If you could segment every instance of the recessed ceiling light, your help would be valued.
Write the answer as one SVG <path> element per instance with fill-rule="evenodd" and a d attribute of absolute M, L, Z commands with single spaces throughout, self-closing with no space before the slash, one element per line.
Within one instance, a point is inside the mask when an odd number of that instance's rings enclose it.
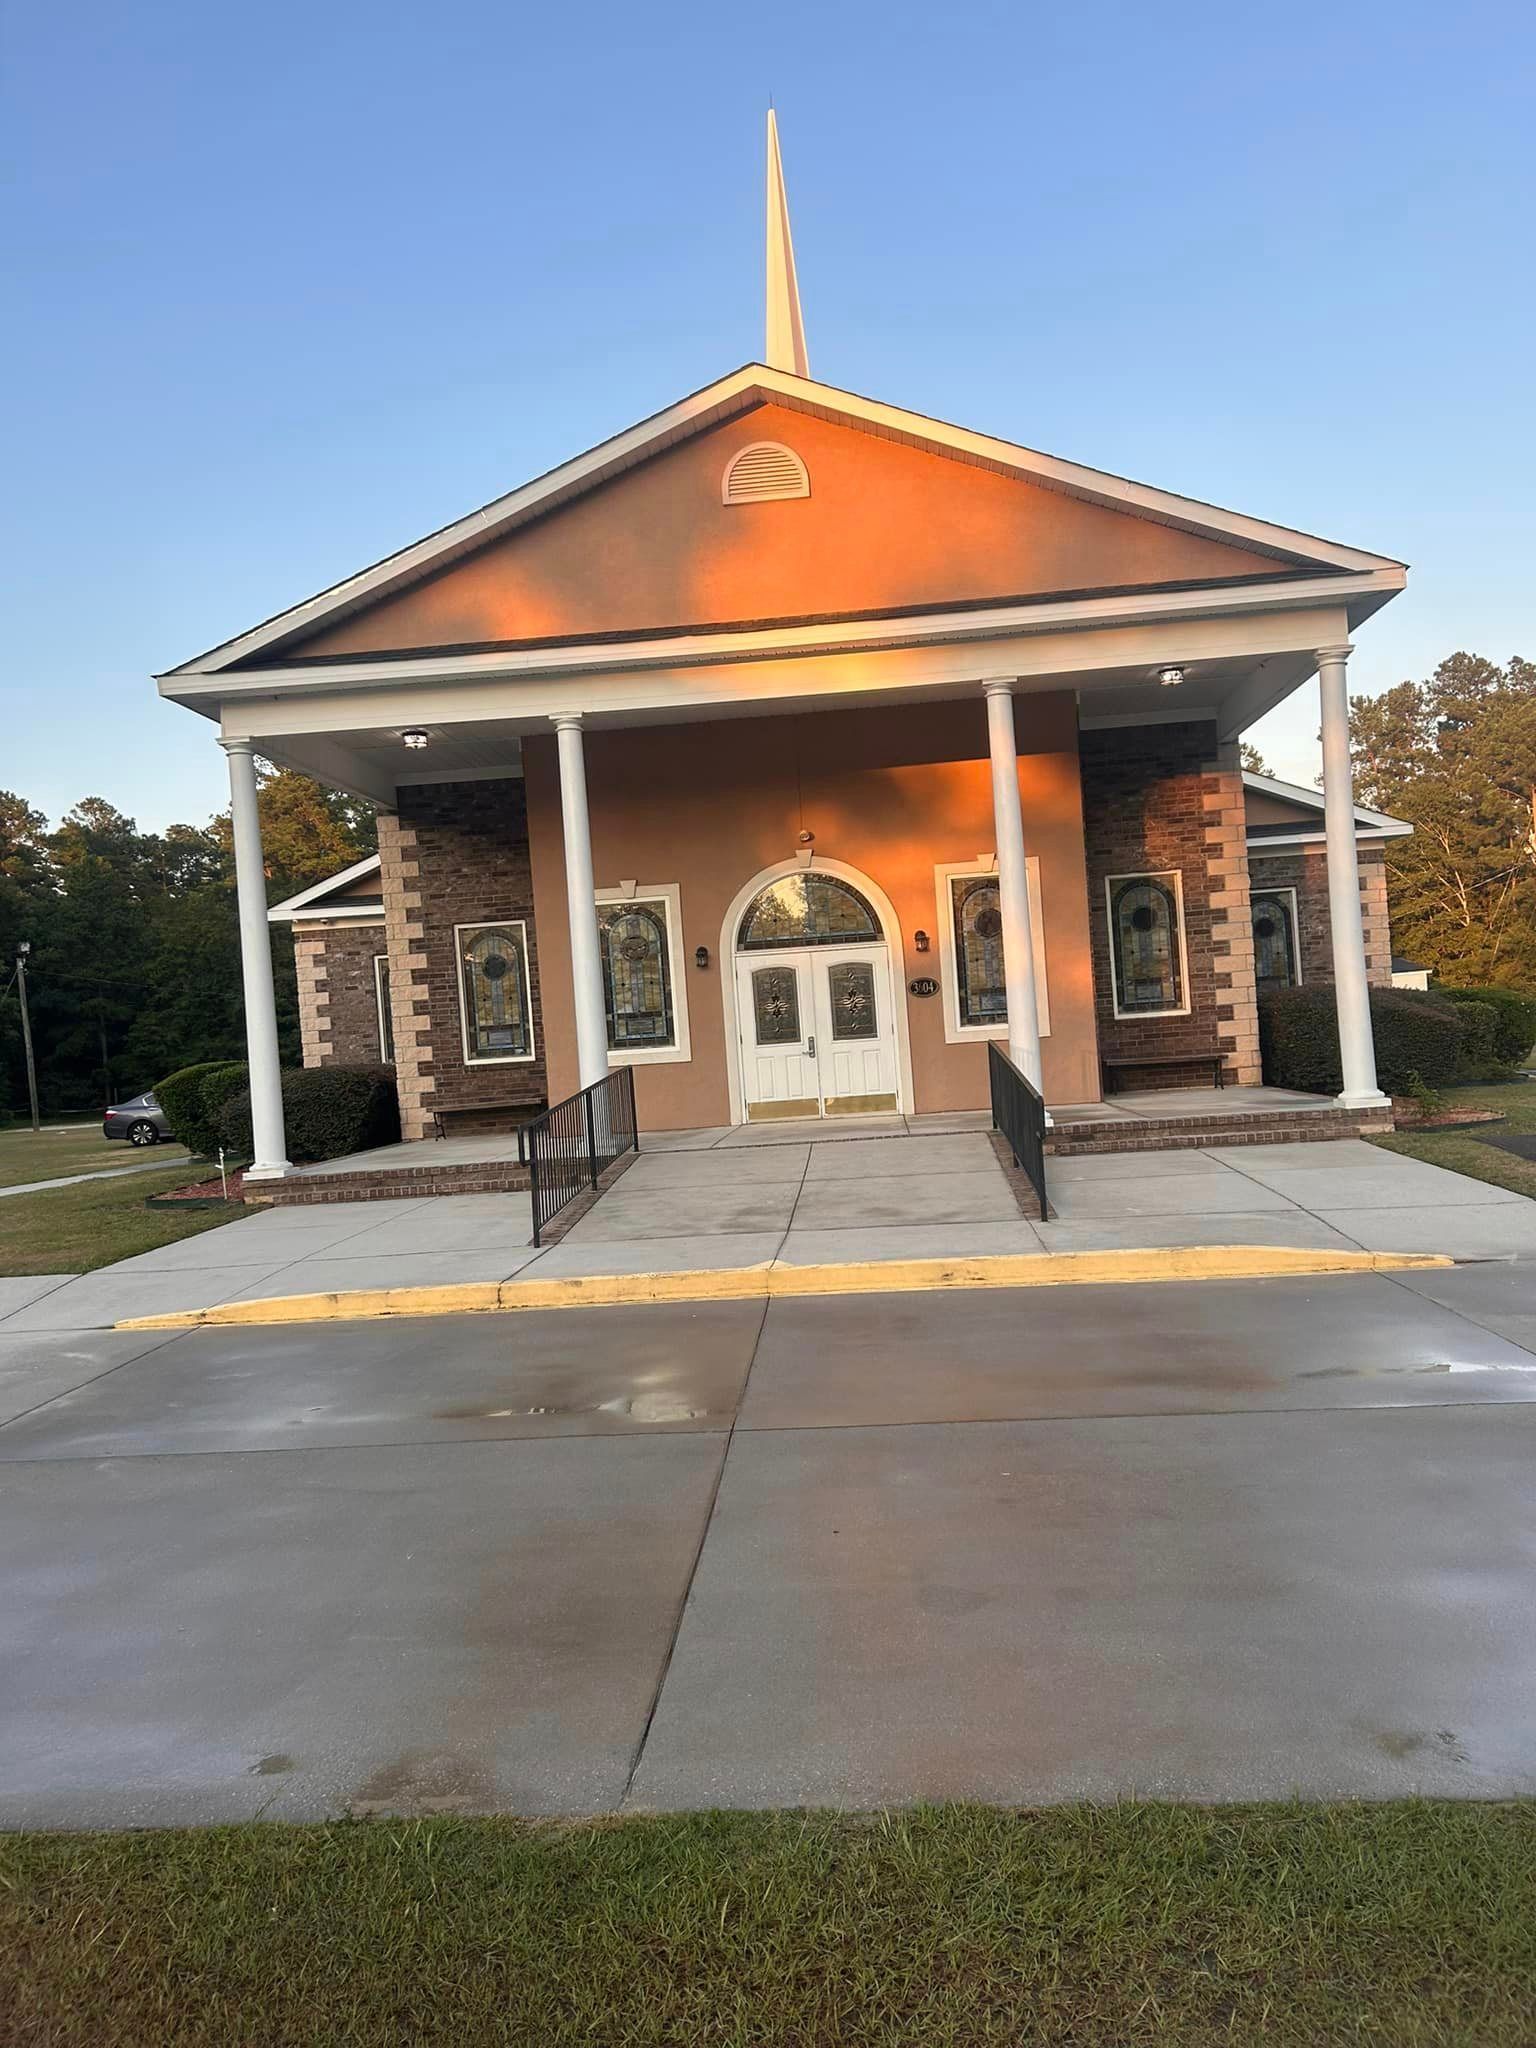
<path fill-rule="evenodd" d="M 402 730 L 399 736 L 406 748 L 415 751 L 425 749 L 429 742 L 429 733 L 424 729 L 416 728 Z"/>
<path fill-rule="evenodd" d="M 1184 667 L 1177 665 L 1169 665 L 1161 668 L 1157 673 L 1157 680 L 1163 687 L 1173 687 L 1182 683 L 1186 677 Z"/>

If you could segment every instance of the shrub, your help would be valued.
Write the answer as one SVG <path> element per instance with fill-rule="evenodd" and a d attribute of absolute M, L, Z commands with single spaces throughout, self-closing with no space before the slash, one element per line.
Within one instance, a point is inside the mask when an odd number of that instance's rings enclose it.
<path fill-rule="evenodd" d="M 226 1101 L 247 1083 L 247 1067 L 240 1062 L 204 1062 L 181 1069 L 159 1083 L 154 1092 L 170 1123 L 172 1134 L 195 1154 L 212 1155 L 220 1142 L 218 1117 Z"/>
<path fill-rule="evenodd" d="M 1502 1019 L 1495 1005 L 1482 1001 L 1458 1000 L 1453 1006 L 1463 1031 L 1461 1073 L 1464 1080 L 1495 1078 L 1505 1071 L 1507 1063 L 1501 1060 L 1497 1049 Z"/>
<path fill-rule="evenodd" d="M 296 1164 L 320 1161 L 394 1142 L 400 1135 L 394 1070 L 380 1066 L 329 1066 L 289 1070 L 282 1075 L 282 1087 L 288 1154 Z M 251 1157 L 252 1137 L 249 1089 L 243 1089 L 224 1104 L 219 1120 L 220 1133 L 227 1150 Z"/>
<path fill-rule="evenodd" d="M 1536 1046 L 1536 996 L 1505 988 L 1483 988 L 1452 988 L 1435 991 L 1457 1005 L 1472 1004 L 1491 1006 L 1498 1015 L 1499 1023 L 1492 1058 L 1509 1066 L 1528 1063 Z"/>
<path fill-rule="evenodd" d="M 1462 1061 L 1463 1029 L 1457 1007 L 1436 994 L 1394 989 L 1371 989 L 1370 1002 L 1379 1084 L 1387 1093 L 1406 1093 L 1415 1075 L 1419 1085 L 1437 1089 L 1456 1082 Z M 1312 986 L 1274 992 L 1259 999 L 1260 1044 L 1264 1081 L 1270 1085 L 1324 1094 L 1338 1093 L 1343 1086 L 1333 988 Z"/>

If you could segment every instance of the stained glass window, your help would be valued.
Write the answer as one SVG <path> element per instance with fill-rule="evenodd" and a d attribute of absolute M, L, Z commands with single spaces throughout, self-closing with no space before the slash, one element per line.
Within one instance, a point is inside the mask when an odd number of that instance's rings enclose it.
<path fill-rule="evenodd" d="M 752 984 L 756 1039 L 758 1046 L 797 1043 L 801 1038 L 798 979 L 793 969 L 766 968 L 753 971 Z"/>
<path fill-rule="evenodd" d="M 533 1052 L 524 928 L 519 924 L 461 927 L 458 931 L 466 1056 L 469 1061 L 526 1058 Z"/>
<path fill-rule="evenodd" d="M 1116 1006 L 1121 1014 L 1155 1013 L 1181 1010 L 1183 1003 L 1177 892 L 1172 877 L 1141 876 L 1118 879 L 1110 887 L 1110 917 L 1114 964 Z"/>
<path fill-rule="evenodd" d="M 878 1034 L 874 970 L 867 961 L 839 962 L 829 970 L 828 979 L 833 1039 L 838 1040 L 874 1039 Z"/>
<path fill-rule="evenodd" d="M 999 885 L 995 876 L 957 876 L 950 878 L 959 1018 L 961 1026 L 986 1026 L 1006 1023 L 1007 1013 Z"/>
<path fill-rule="evenodd" d="M 869 902 L 846 882 L 813 869 L 788 874 L 764 888 L 746 909 L 739 928 L 738 945 L 743 951 L 825 944 L 875 943 L 883 937 L 879 920 Z"/>
<path fill-rule="evenodd" d="M 670 1047 L 676 1043 L 665 902 L 645 900 L 599 905 L 598 916 L 609 1048 L 616 1051 Z"/>
<path fill-rule="evenodd" d="M 1288 891 L 1255 893 L 1252 898 L 1252 923 L 1254 938 L 1256 984 L 1261 992 L 1293 986 L 1297 977 L 1297 957 L 1292 894 Z"/>

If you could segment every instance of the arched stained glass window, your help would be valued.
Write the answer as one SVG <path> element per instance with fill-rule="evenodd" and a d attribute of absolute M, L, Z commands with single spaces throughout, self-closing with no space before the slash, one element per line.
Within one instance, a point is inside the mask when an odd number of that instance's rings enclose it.
<path fill-rule="evenodd" d="M 1174 875 L 1119 877 L 1110 883 L 1110 918 L 1114 963 L 1116 1009 L 1122 1015 L 1163 1013 L 1182 1010 L 1184 1004 L 1179 923 L 1179 897 Z"/>
<path fill-rule="evenodd" d="M 471 1062 L 528 1058 L 532 1053 L 532 1028 L 529 1004 L 525 932 L 522 923 L 458 927 L 461 975 L 460 983 L 466 1059 Z"/>
<path fill-rule="evenodd" d="M 1255 892 L 1251 903 L 1255 954 L 1255 978 L 1259 992 L 1288 988 L 1298 980 L 1298 966 L 1293 891 Z"/>
<path fill-rule="evenodd" d="M 671 1047 L 675 1042 L 665 903 L 649 900 L 600 904 L 598 914 L 609 1049 L 616 1051 Z"/>
<path fill-rule="evenodd" d="M 951 892 L 959 1021 L 962 1026 L 984 1026 L 1006 1023 L 1007 1011 L 999 882 L 994 875 L 961 876 L 951 878 Z"/>
<path fill-rule="evenodd" d="M 831 875 L 813 869 L 793 872 L 768 885 L 752 900 L 740 922 L 737 943 L 740 950 L 762 950 L 828 944 L 877 943 L 883 936 L 879 920 L 870 903 L 851 885 Z"/>

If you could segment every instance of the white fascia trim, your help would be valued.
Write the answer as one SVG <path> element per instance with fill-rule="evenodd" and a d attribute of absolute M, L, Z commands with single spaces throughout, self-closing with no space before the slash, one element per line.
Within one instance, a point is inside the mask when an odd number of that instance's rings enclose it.
<path fill-rule="evenodd" d="M 351 925 L 377 925 L 385 917 L 383 900 L 349 900 L 333 905 L 323 904 L 295 911 L 268 910 L 268 923 L 289 922 L 293 923 L 308 922 L 323 923 L 334 926 Z"/>
<path fill-rule="evenodd" d="M 382 859 L 377 852 L 345 869 L 275 905 L 268 912 L 269 919 L 277 920 L 297 912 L 366 875 L 379 871 Z"/>
<path fill-rule="evenodd" d="M 1321 845 L 1327 840 L 1324 830 L 1297 829 L 1297 832 L 1247 839 L 1248 859 L 1263 858 L 1268 852 L 1300 846 Z M 1357 845 L 1383 844 L 1389 841 L 1411 835 L 1414 827 L 1399 822 L 1392 829 L 1358 828 L 1355 836 Z"/>
<path fill-rule="evenodd" d="M 160 694 L 186 704 L 208 696 L 231 702 L 242 697 L 361 690 L 391 685 L 550 677 L 712 665 L 811 654 L 875 651 L 885 648 L 1170 621 L 1306 609 L 1339 603 L 1347 590 L 1403 588 L 1404 573 L 1395 566 L 1344 582 L 1336 575 L 1286 583 L 1263 582 L 1215 591 L 1160 592 L 930 613 L 893 619 L 853 619 L 834 624 L 686 635 L 634 641 L 320 664 L 298 668 L 250 669 L 236 675 L 186 669 L 158 679 Z"/>
<path fill-rule="evenodd" d="M 1021 479 L 1197 534 L 1225 540 L 1278 557 L 1357 571 L 1405 567 L 1394 559 L 1329 541 L 1106 473 L 807 379 L 751 363 L 438 531 L 167 673 L 171 676 L 217 672 L 299 632 L 312 631 L 328 618 L 384 595 L 532 516 L 603 481 L 660 449 L 762 399 L 775 399 L 812 416 L 851 421 L 884 435 L 1015 474 Z"/>

